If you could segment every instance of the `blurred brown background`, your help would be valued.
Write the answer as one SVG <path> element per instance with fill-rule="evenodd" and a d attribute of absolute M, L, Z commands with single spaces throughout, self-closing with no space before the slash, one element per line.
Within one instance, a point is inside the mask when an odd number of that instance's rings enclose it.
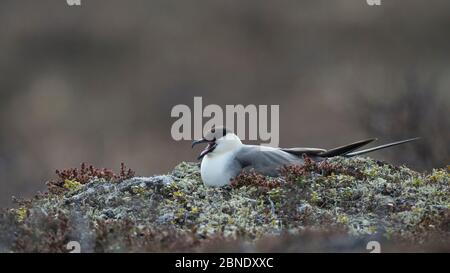
<path fill-rule="evenodd" d="M 191 150 L 189 143 L 172 141 L 170 128 L 175 119 L 170 117 L 170 109 L 177 104 L 193 105 L 193 96 L 203 96 L 203 104 L 280 104 L 280 146 L 317 146 L 328 148 L 363 138 L 376 136 L 385 141 L 417 136 L 425 137 L 421 142 L 373 154 L 378 159 L 422 169 L 444 166 L 449 163 L 448 138 L 450 134 L 450 0 L 383 0 L 380 7 L 368 7 L 365 0 L 263 1 L 214 1 L 82 0 L 82 7 L 68 7 L 65 0 L 2 0 L 0 7 L 0 206 L 10 205 L 11 196 L 30 197 L 37 191 L 45 189 L 45 181 L 54 176 L 54 169 L 77 166 L 84 161 L 103 167 L 118 169 L 120 162 L 125 162 L 141 176 L 167 172 L 181 160 L 194 160 L 199 150 Z"/>

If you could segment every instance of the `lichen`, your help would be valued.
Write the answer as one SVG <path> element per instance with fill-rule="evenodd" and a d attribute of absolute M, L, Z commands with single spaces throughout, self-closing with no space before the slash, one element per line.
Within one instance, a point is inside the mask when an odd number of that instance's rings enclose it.
<path fill-rule="evenodd" d="M 82 187 L 82 184 L 79 182 L 75 180 L 66 179 L 64 182 L 63 187 L 68 190 L 71 191 L 76 190 Z"/>
<path fill-rule="evenodd" d="M 18 222 L 22 222 L 26 218 L 28 210 L 26 207 L 22 206 L 15 210 L 16 218 Z"/>
<path fill-rule="evenodd" d="M 119 180 L 91 177 L 80 183 L 74 178 L 64 180 L 65 191 L 52 191 L 35 199 L 13 211 L 6 211 L 0 219 L 0 227 L 14 227 L 13 240 L 10 244 L 11 251 L 42 251 L 65 252 L 64 243 L 70 240 L 81 240 L 86 252 L 204 250 L 216 243 L 222 246 L 227 242 L 246 242 L 256 248 L 268 238 L 291 238 L 287 244 L 292 244 L 311 234 L 337 232 L 336 239 L 344 234 L 353 240 L 374 236 L 395 244 L 400 241 L 416 246 L 424 245 L 434 240 L 447 247 L 450 242 L 450 210 L 449 169 L 436 169 L 429 173 L 419 173 L 403 166 L 398 167 L 366 158 L 341 158 L 337 157 L 320 163 L 311 162 L 307 157 L 305 166 L 289 166 L 281 170 L 282 176 L 275 178 L 265 177 L 252 171 L 242 173 L 227 186 L 219 188 L 205 186 L 201 181 L 199 164 L 182 162 L 170 174 L 158 176 L 125 178 L 126 172 L 122 171 L 124 178 Z M 11 225 L 8 213 L 14 213 L 17 223 Z M 64 175 L 74 177 L 74 172 L 68 172 Z M 86 174 L 89 168 L 83 167 Z"/>

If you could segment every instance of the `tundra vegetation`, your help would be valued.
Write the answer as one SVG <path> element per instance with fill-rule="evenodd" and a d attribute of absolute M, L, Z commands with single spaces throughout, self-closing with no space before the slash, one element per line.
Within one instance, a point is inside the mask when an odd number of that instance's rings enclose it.
<path fill-rule="evenodd" d="M 232 181 L 231 185 L 221 188 L 205 187 L 201 181 L 198 164 L 183 162 L 168 174 L 149 177 L 137 177 L 132 170 L 122 165 L 119 173 L 82 164 L 80 168 L 57 171 L 57 178 L 48 182 L 48 191 L 40 194 L 30 200 L 17 200 L 16 208 L 2 210 L 0 217 L 0 252 L 67 252 L 66 244 L 71 241 L 79 241 L 82 252 L 138 252 L 183 251 L 262 251 L 292 252 L 301 251 L 347 251 L 368 252 L 365 247 L 369 241 L 380 241 L 382 251 L 450 251 L 450 180 L 449 167 L 421 174 L 404 166 L 398 167 L 368 158 L 333 158 L 316 164 L 305 156 L 305 165 L 284 167 L 277 178 L 263 176 L 252 171 L 243 172 Z"/>

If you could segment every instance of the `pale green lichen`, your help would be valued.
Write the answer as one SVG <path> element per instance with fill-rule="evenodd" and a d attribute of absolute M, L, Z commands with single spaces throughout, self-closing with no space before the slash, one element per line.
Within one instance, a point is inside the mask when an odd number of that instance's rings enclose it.
<path fill-rule="evenodd" d="M 50 221 L 70 221 L 83 228 L 78 234 L 92 234 L 96 245 L 103 251 L 123 251 L 131 248 L 140 250 L 142 241 L 131 239 L 147 235 L 148 244 L 153 247 L 159 243 L 154 240 L 165 234 L 174 240 L 179 236 L 186 236 L 179 243 L 191 240 L 208 240 L 216 238 L 245 239 L 249 244 L 266 237 L 285 233 L 299 234 L 304 230 L 342 230 L 352 236 L 360 237 L 370 235 L 391 239 L 398 238 L 416 243 L 426 243 L 428 238 L 437 234 L 442 242 L 450 242 L 450 203 L 449 174 L 447 169 L 437 169 L 428 174 L 419 173 L 402 166 L 396 167 L 366 158 L 336 158 L 327 161 L 327 169 L 301 174 L 291 173 L 287 176 L 278 178 L 256 178 L 264 181 L 249 181 L 239 186 L 207 187 L 201 181 L 199 164 L 181 162 L 169 175 L 127 179 L 119 182 L 93 181 L 82 185 L 74 181 L 66 181 L 63 186 L 70 190 L 60 195 L 49 195 L 32 201 L 30 205 L 15 210 L 15 217 L 27 231 L 36 230 L 36 234 L 30 239 L 38 249 L 46 241 L 38 221 L 39 217 L 49 217 Z M 57 234 L 65 234 L 59 230 Z"/>
<path fill-rule="evenodd" d="M 338 214 L 340 215 L 337 215 L 336 221 L 341 224 L 345 224 L 344 225 L 348 224 L 349 220 L 347 216 L 342 214 Z"/>
<path fill-rule="evenodd" d="M 20 222 L 24 221 L 27 215 L 28 209 L 26 207 L 22 206 L 15 210 L 15 213 L 17 221 Z"/>
<path fill-rule="evenodd" d="M 178 212 L 175 223 L 181 227 L 194 225 L 199 234 L 213 234 L 222 233 L 228 236 L 235 236 L 237 232 L 245 228 L 247 234 L 256 237 L 260 234 L 277 233 L 284 227 L 301 227 L 303 222 L 283 222 L 283 219 L 289 219 L 291 212 L 285 210 L 287 198 L 297 198 L 297 208 L 306 202 L 313 212 L 309 216 L 308 221 L 318 224 L 331 217 L 338 224 L 346 226 L 351 234 L 374 234 L 390 228 L 398 234 L 408 234 L 405 230 L 419 224 L 426 213 L 431 213 L 430 205 L 448 207 L 447 171 L 436 170 L 427 178 L 405 167 L 395 168 L 385 164 L 378 165 L 374 160 L 361 158 L 347 159 L 336 158 L 329 161 L 334 164 L 350 165 L 366 175 L 363 179 L 351 175 L 332 173 L 328 176 L 296 177 L 295 182 L 298 192 L 289 192 L 282 186 L 271 189 L 264 194 L 259 193 L 256 187 L 245 186 L 238 188 L 208 188 L 203 185 L 198 174 L 198 166 L 183 163 L 176 168 L 174 172 L 182 175 L 169 187 L 175 190 L 172 195 L 173 202 L 166 203 L 157 210 L 168 213 L 178 207 L 194 206 L 200 208 L 199 218 L 189 218 L 188 214 L 181 218 Z M 433 186 L 423 184 L 425 180 L 436 181 Z M 411 208 L 412 203 L 424 210 L 422 211 Z M 423 199 L 429 201 L 425 203 L 415 202 Z M 183 196 L 183 201 L 178 199 Z"/>
<path fill-rule="evenodd" d="M 198 166 L 183 163 L 175 168 L 174 173 L 178 175 L 175 179 L 175 182 L 168 185 L 167 190 L 166 202 L 161 203 L 157 210 L 159 211 L 161 216 L 170 215 L 175 211 L 174 216 L 174 224 L 182 229 L 189 227 L 195 227 L 197 234 L 204 236 L 210 236 L 216 234 L 235 237 L 240 233 L 250 231 L 252 237 L 262 234 L 278 231 L 278 223 L 272 214 L 267 213 L 265 205 L 254 198 L 255 188 L 242 187 L 237 189 L 233 189 L 229 187 L 219 188 L 213 188 L 205 186 L 200 179 Z"/>
<path fill-rule="evenodd" d="M 430 183 L 435 183 L 444 182 L 450 183 L 450 175 L 448 171 L 444 171 L 443 169 L 433 169 L 432 173 L 430 175 L 426 176 L 425 180 Z"/>
<path fill-rule="evenodd" d="M 71 180 L 67 179 L 64 182 L 64 183 L 63 187 L 70 191 L 73 191 L 78 189 L 82 187 L 82 184 L 75 180 Z"/>

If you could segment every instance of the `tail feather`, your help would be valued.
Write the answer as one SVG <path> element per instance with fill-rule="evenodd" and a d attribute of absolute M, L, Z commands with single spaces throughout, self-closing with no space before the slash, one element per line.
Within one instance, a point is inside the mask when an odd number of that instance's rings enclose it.
<path fill-rule="evenodd" d="M 317 154 L 321 157 L 332 157 L 341 155 L 345 155 L 351 152 L 376 140 L 378 140 L 376 138 L 372 138 L 372 139 L 363 140 L 359 141 L 346 145 L 331 149 L 324 152 Z"/>
<path fill-rule="evenodd" d="M 419 137 L 415 137 L 417 138 L 413 138 L 399 141 L 382 145 L 371 148 L 369 148 L 364 150 L 348 153 L 344 154 L 340 154 L 346 157 L 351 157 L 360 155 L 383 149 L 390 147 L 395 146 L 406 143 L 418 140 L 421 138 Z"/>

